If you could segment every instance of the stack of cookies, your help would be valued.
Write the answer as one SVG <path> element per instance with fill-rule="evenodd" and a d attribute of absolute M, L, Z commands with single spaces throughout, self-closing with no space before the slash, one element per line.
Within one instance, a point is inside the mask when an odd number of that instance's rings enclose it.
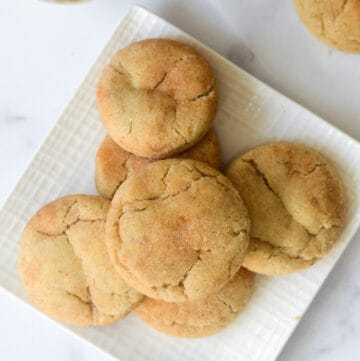
<path fill-rule="evenodd" d="M 221 173 L 221 146 L 211 125 L 216 111 L 218 96 L 215 80 L 209 64 L 196 50 L 184 44 L 169 39 L 151 39 L 132 44 L 119 51 L 103 69 L 97 88 L 97 103 L 101 118 L 108 134 L 101 144 L 97 153 L 95 181 L 99 195 L 69 195 L 47 204 L 34 215 L 23 232 L 19 261 L 21 278 L 32 300 L 47 314 L 61 321 L 83 326 L 110 324 L 121 319 L 134 309 L 139 317 L 159 331 L 181 337 L 199 337 L 211 334 L 223 328 L 243 310 L 252 293 L 256 273 L 275 275 L 291 273 L 310 266 L 327 253 L 337 238 L 343 225 L 345 209 L 341 184 L 333 168 L 322 155 L 302 145 L 283 142 L 262 145 L 239 156 Z"/>

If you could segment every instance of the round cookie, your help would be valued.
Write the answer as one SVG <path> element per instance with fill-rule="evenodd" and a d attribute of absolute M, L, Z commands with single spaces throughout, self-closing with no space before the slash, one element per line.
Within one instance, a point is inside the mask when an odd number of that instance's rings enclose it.
<path fill-rule="evenodd" d="M 254 272 L 270 275 L 286 274 L 308 267 L 327 253 L 337 238 L 343 225 L 345 212 L 344 197 L 341 184 L 333 168 L 323 156 L 313 150 L 302 145 L 283 142 L 276 142 L 259 146 L 237 158 L 227 167 L 226 174 L 232 181 L 239 191 L 248 209 L 251 226 L 249 250 L 244 260 L 243 266 Z"/>
<path fill-rule="evenodd" d="M 300 18 L 311 33 L 313 33 L 318 39 L 334 48 L 338 50 L 352 52 L 360 52 L 360 0 L 322 0 L 318 1 L 308 0 L 294 0 L 294 5 Z"/>
<path fill-rule="evenodd" d="M 115 142 L 128 152 L 147 158 L 164 158 L 190 148 L 200 140 L 209 130 L 216 110 L 217 102 L 217 93 L 214 76 L 209 64 L 199 53 L 189 46 L 173 40 L 165 39 L 149 39 L 131 44 L 114 55 L 109 64 L 105 66 L 99 80 L 97 88 L 97 105 L 104 125 L 108 133 Z"/>
<path fill-rule="evenodd" d="M 111 259 L 116 268 L 128 284 L 151 298 L 160 299 L 170 302 L 180 302 L 202 298 L 220 289 L 239 270 L 248 247 L 249 233 L 249 222 L 246 209 L 238 193 L 229 180 L 218 171 L 199 161 L 189 160 L 170 159 L 152 163 L 139 172 L 131 175 L 118 189 L 113 198 L 106 223 L 106 242 Z"/>
<path fill-rule="evenodd" d="M 131 173 L 139 170 L 153 161 L 150 159 L 139 157 L 126 151 L 118 146 L 108 135 L 101 144 L 98 150 L 95 163 L 95 182 L 97 190 L 101 196 L 111 199 L 119 186 Z M 221 149 L 219 141 L 215 131 L 211 129 L 200 142 L 188 150 L 177 155 L 176 158 L 193 159 L 201 161 L 208 164 L 214 168 L 219 169 L 221 166 Z"/>
<path fill-rule="evenodd" d="M 193 338 L 207 336 L 219 331 L 229 324 L 244 308 L 252 294 L 255 278 L 255 274 L 243 268 L 241 268 L 233 278 L 220 290 L 204 299 L 190 302 L 174 303 L 169 303 L 164 301 L 147 298 L 140 305 L 136 310 L 137 315 L 147 323 L 159 331 L 172 336 Z"/>
<path fill-rule="evenodd" d="M 105 230 L 105 221 L 110 202 L 98 196 L 74 195 L 61 198 L 46 205 L 34 215 L 27 225 L 23 233 L 20 247 L 19 268 L 22 280 L 33 302 L 48 315 L 58 320 L 81 326 L 94 325 L 102 325 L 112 323 L 122 318 L 135 307 L 142 300 L 143 296 L 127 285 L 113 267 L 108 256 L 104 240 Z"/>

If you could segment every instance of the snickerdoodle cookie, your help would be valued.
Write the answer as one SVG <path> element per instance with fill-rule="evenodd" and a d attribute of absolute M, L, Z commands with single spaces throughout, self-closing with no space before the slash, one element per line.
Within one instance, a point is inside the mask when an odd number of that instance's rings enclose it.
<path fill-rule="evenodd" d="M 106 198 L 111 199 L 119 186 L 132 172 L 135 172 L 152 162 L 152 160 L 134 155 L 119 147 L 108 135 L 101 144 L 96 155 L 95 168 L 95 183 L 99 194 Z M 210 130 L 201 141 L 188 150 L 177 155 L 176 158 L 191 159 L 198 160 L 208 164 L 214 168 L 219 169 L 221 166 L 221 149 L 219 141 L 214 130 Z"/>
<path fill-rule="evenodd" d="M 309 266 L 327 253 L 337 238 L 343 225 L 345 210 L 343 190 L 337 174 L 327 160 L 317 152 L 302 145 L 283 142 L 275 142 L 259 146 L 237 158 L 227 167 L 226 174 L 236 186 L 248 209 L 251 226 L 249 251 L 245 258 L 243 266 L 255 272 L 270 275 L 284 274 L 296 271 Z"/>
<path fill-rule="evenodd" d="M 220 289 L 239 270 L 248 247 L 249 235 L 249 222 L 246 209 L 237 191 L 229 180 L 218 171 L 199 161 L 189 160 L 169 159 L 155 162 L 148 165 L 140 171 L 131 175 L 118 189 L 113 198 L 106 222 L 106 241 L 109 254 L 115 267 L 128 284 L 151 298 L 160 299 L 170 302 L 178 302 L 199 299 Z"/>
<path fill-rule="evenodd" d="M 203 299 L 191 302 L 173 303 L 148 298 L 135 310 L 139 317 L 159 331 L 171 335 L 181 337 L 204 337 L 219 331 L 226 326 L 242 311 L 249 299 L 253 290 L 255 277 L 253 273 L 243 268 L 241 268 L 233 278 L 223 288 Z"/>
<path fill-rule="evenodd" d="M 360 52 L 360 0 L 294 0 L 294 5 L 300 18 L 311 33 L 312 33 L 320 40 L 334 48 L 342 51 L 355 52 Z"/>
<path fill-rule="evenodd" d="M 189 46 L 173 40 L 165 39 L 149 39 L 131 44 L 114 55 L 109 64 L 105 66 L 98 83 L 97 92 L 97 103 L 101 118 L 108 133 L 114 141 L 127 151 L 142 157 L 151 158 L 163 158 L 180 152 L 189 148 L 199 141 L 208 131 L 215 113 L 217 104 L 217 94 L 214 77 L 209 64 L 199 53 Z"/>
<path fill-rule="evenodd" d="M 136 306 L 143 297 L 136 291 L 127 285 L 113 267 L 108 256 L 104 240 L 105 221 L 110 202 L 98 196 L 72 195 L 64 197 L 48 204 L 36 213 L 27 225 L 23 233 L 20 250 L 19 267 L 22 280 L 32 300 L 41 309 L 49 315 L 61 321 L 83 326 L 90 325 L 100 325 L 112 323 L 123 317 Z"/>

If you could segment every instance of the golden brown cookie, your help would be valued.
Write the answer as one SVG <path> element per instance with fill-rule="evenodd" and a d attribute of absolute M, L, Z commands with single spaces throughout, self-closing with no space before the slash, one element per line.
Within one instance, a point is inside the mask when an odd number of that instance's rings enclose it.
<path fill-rule="evenodd" d="M 212 167 L 218 170 L 222 167 L 222 155 L 221 146 L 218 137 L 216 133 L 213 129 L 209 129 L 211 130 L 204 136 L 200 142 L 196 144 L 191 148 L 177 155 L 176 154 L 176 158 L 188 159 L 192 159 L 200 161 L 207 164 Z"/>
<path fill-rule="evenodd" d="M 113 268 L 106 250 L 104 239 L 105 221 L 110 202 L 98 196 L 74 195 L 61 198 L 48 204 L 36 213 L 28 223 L 23 233 L 20 250 L 19 267 L 22 281 L 34 303 L 47 314 L 58 320 L 81 326 L 109 324 L 121 319 L 137 305 L 143 296 L 128 286 Z"/>
<path fill-rule="evenodd" d="M 204 299 L 190 302 L 173 303 L 147 298 L 140 305 L 136 310 L 137 315 L 147 323 L 156 329 L 166 334 L 179 337 L 203 337 L 218 332 L 230 323 L 243 310 L 251 295 L 254 288 L 255 274 L 243 268 L 241 268 L 233 278 L 220 290 Z"/>
<path fill-rule="evenodd" d="M 311 265 L 327 253 L 337 238 L 343 225 L 345 212 L 344 197 L 340 181 L 333 168 L 323 156 L 311 149 L 299 144 L 280 142 L 275 142 L 259 146 L 237 158 L 227 167 L 226 174 L 232 181 L 239 191 L 248 209 L 251 226 L 249 251 L 245 258 L 243 266 L 255 272 L 270 275 L 284 274 L 300 270 Z"/>
<path fill-rule="evenodd" d="M 118 145 L 108 136 L 107 136 L 101 144 L 97 152 L 95 162 L 95 182 L 96 188 L 99 194 L 107 199 L 111 199 L 119 186 L 130 174 L 138 171 L 146 165 L 151 163 L 151 159 L 143 158 L 130 153 L 123 149 Z"/>
<path fill-rule="evenodd" d="M 311 33 L 313 33 L 318 39 L 334 48 L 342 51 L 355 52 L 360 52 L 360 0 L 294 0 L 294 5 L 300 18 Z"/>
<path fill-rule="evenodd" d="M 200 140 L 209 130 L 216 110 L 217 102 L 217 94 L 214 77 L 209 64 L 199 53 L 189 46 L 173 40 L 165 39 L 149 39 L 131 44 L 114 55 L 109 64 L 105 66 L 98 83 L 97 92 L 97 103 L 101 118 L 108 133 L 115 142 L 128 152 L 147 158 L 164 158 L 190 148 Z"/>
<path fill-rule="evenodd" d="M 149 159 L 136 156 L 119 147 L 108 135 L 101 144 L 96 155 L 95 168 L 95 182 L 98 193 L 106 198 L 111 199 L 119 186 L 131 173 L 139 170 L 153 161 Z M 221 147 L 217 136 L 214 130 L 210 130 L 200 142 L 188 150 L 177 155 L 176 158 L 193 159 L 204 162 L 217 169 L 221 168 Z"/>
<path fill-rule="evenodd" d="M 106 223 L 106 241 L 111 259 L 116 268 L 128 284 L 151 298 L 160 299 L 170 302 L 180 302 L 202 298 L 220 289 L 239 270 L 248 246 L 249 222 L 246 209 L 238 193 L 229 180 L 218 171 L 199 161 L 189 160 L 169 159 L 152 163 L 139 172 L 132 174 L 118 189 L 113 198 Z"/>

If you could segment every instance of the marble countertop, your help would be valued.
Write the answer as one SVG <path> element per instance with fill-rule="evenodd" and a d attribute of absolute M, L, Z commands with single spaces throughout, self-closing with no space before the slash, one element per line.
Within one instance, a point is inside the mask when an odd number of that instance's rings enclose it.
<path fill-rule="evenodd" d="M 102 48 L 114 28 L 133 1 L 95 0 L 75 5 L 57 5 L 34 0 L 0 1 L 0 40 L 2 47 L 0 62 L 0 170 L 0 204 L 4 201 L 29 162 Z M 318 114 L 356 139 L 360 141 L 360 55 L 343 54 L 330 49 L 313 39 L 299 22 L 289 0 L 270 1 L 266 0 L 198 0 L 194 1 L 174 0 L 138 0 L 141 4 L 180 27 L 271 86 Z M 360 268 L 360 232 L 354 239 L 322 288 L 280 356 L 279 361 L 313 361 L 352 360 L 360 351 L 360 279 L 358 275 Z M 111 360 L 108 356 L 70 336 L 0 290 L 0 359 L 8 361 L 28 359 L 33 360 Z"/>

